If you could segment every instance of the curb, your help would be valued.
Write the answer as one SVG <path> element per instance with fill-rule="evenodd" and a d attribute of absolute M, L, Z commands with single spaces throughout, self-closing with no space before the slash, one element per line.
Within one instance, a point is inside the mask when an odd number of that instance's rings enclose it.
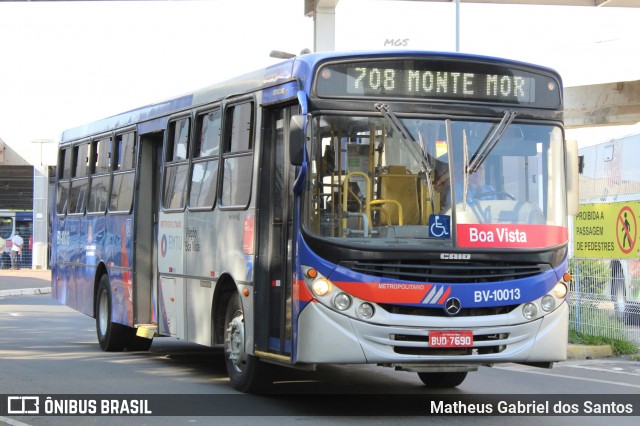
<path fill-rule="evenodd" d="M 18 289 L 4 290 L 0 290 L 0 297 L 19 296 L 28 295 L 51 294 L 51 287 L 45 287 L 43 288 L 34 288 Z"/>
<path fill-rule="evenodd" d="M 569 344 L 567 352 L 567 359 L 586 359 L 584 360 L 603 358 L 614 357 L 613 351 L 610 345 L 601 345 L 595 346 L 583 345 Z"/>

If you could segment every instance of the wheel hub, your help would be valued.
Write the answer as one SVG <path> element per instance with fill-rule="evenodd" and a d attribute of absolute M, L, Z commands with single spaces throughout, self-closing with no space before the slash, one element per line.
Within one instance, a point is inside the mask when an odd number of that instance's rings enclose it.
<path fill-rule="evenodd" d="M 99 330 L 101 335 L 103 336 L 106 334 L 108 325 L 108 299 L 106 293 L 101 293 L 100 296 L 98 310 Z"/>
<path fill-rule="evenodd" d="M 246 363 L 246 355 L 244 341 L 244 329 L 243 314 L 238 314 L 228 324 L 225 342 L 225 351 L 229 360 L 230 360 L 234 367 L 238 372 L 242 372 Z"/>

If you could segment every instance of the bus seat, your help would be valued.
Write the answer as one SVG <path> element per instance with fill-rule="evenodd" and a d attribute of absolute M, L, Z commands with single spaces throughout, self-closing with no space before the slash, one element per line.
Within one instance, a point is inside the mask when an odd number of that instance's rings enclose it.
<path fill-rule="evenodd" d="M 394 200 L 402 205 L 403 213 L 403 225 L 415 225 L 420 223 L 420 214 L 418 198 L 418 186 L 417 184 L 418 176 L 414 174 L 408 174 L 405 166 L 388 166 L 389 173 L 380 174 L 380 200 Z M 383 223 L 394 224 L 399 224 L 398 209 L 392 201 L 381 206 Z"/>
<path fill-rule="evenodd" d="M 407 168 L 405 166 L 393 165 L 389 165 L 388 167 L 387 165 L 388 174 L 391 175 L 404 175 L 408 174 Z"/>

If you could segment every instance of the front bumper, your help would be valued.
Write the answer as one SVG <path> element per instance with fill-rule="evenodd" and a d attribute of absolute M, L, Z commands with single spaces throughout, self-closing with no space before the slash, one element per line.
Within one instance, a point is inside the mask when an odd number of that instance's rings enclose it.
<path fill-rule="evenodd" d="M 545 316 L 530 322 L 525 321 L 519 313 L 520 308 L 509 314 L 486 317 L 464 317 L 456 318 L 399 316 L 393 323 L 403 325 L 381 325 L 353 319 L 331 310 L 320 304 L 311 302 L 300 314 L 296 362 L 303 363 L 414 364 L 429 365 L 488 365 L 496 363 L 513 362 L 533 363 L 562 361 L 566 359 L 568 341 L 568 306 L 565 301 L 557 309 Z M 474 335 L 474 345 L 471 351 L 433 349 L 428 346 L 428 333 L 433 330 L 472 330 Z M 392 315 L 388 318 L 393 319 L 397 315 Z"/>

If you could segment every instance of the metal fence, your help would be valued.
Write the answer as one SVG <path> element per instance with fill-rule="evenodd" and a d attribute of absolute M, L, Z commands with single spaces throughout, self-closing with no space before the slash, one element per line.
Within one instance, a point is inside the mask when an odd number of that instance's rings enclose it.
<path fill-rule="evenodd" d="M 570 312 L 570 328 L 582 334 L 605 337 L 620 340 L 626 340 L 640 345 L 640 304 L 627 303 L 628 305 L 624 311 L 620 311 L 610 297 L 602 294 L 570 292 L 569 296 Z"/>
<path fill-rule="evenodd" d="M 570 328 L 582 334 L 605 337 L 620 340 L 625 340 L 640 345 L 640 301 L 630 289 L 635 289 L 638 283 L 629 276 L 629 270 L 626 277 L 617 276 L 616 268 L 612 264 L 610 260 L 592 259 L 572 259 L 572 287 L 569 293 L 570 317 Z M 626 283 L 626 292 L 622 293 L 615 290 L 617 280 L 622 280 L 617 284 Z"/>
<path fill-rule="evenodd" d="M 24 229 L 24 235 L 20 235 L 23 239 L 23 249 L 18 258 L 20 268 L 26 268 L 31 269 L 32 265 L 32 231 L 30 227 Z M 4 250 L 0 250 L 0 269 L 11 269 L 11 263 L 9 251 L 10 251 L 8 244 Z M 12 227 L 0 227 L 0 237 L 5 236 L 8 238 L 12 233 Z"/>

